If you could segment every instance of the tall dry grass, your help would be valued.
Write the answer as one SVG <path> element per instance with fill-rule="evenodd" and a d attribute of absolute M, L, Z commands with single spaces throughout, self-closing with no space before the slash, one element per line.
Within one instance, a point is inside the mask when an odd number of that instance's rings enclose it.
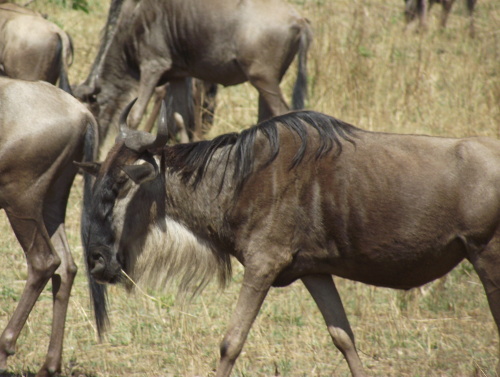
<path fill-rule="evenodd" d="M 462 2 L 457 2 L 445 31 L 438 30 L 438 10 L 433 8 L 427 33 L 415 33 L 411 28 L 404 32 L 401 0 L 301 0 L 294 4 L 311 22 L 316 37 L 309 57 L 310 96 L 307 107 L 330 114 L 363 128 L 382 131 L 456 136 L 483 135 L 498 137 L 500 124 L 500 3 L 496 0 L 479 0 L 476 14 L 477 38 L 468 38 L 466 13 Z M 129 297 L 119 286 L 109 288 L 112 326 L 103 342 L 97 342 L 89 301 L 79 239 L 79 219 L 82 183 L 78 180 L 74 187 L 68 209 L 67 229 L 70 243 L 80 270 L 75 283 L 67 320 L 63 368 L 65 376 L 212 376 L 218 360 L 218 346 L 235 303 L 243 272 L 237 265 L 230 287 L 221 293 L 212 285 L 190 303 L 177 303 L 173 293 L 137 292 Z M 498 352 L 498 335 L 487 306 L 483 290 L 471 266 L 464 262 L 444 280 L 409 293 L 377 288 L 339 279 L 337 283 L 353 328 L 362 360 L 369 373 L 374 376 L 493 376 Z M 271 290 L 234 370 L 233 376 L 350 376 L 346 363 L 331 342 L 317 308 L 300 283 L 294 283 L 289 288 Z M 73 36 L 76 58 L 70 72 L 70 80 L 76 84 L 85 78 L 98 47 L 99 32 L 105 21 L 108 2 L 91 1 L 91 14 L 64 10 L 44 0 L 36 0 L 30 7 L 43 11 Z M 47 348 L 51 317 L 51 294 L 48 286 L 35 307 L 19 340 L 16 355 L 9 360 L 10 371 L 23 375 L 36 371 L 42 362 Z M 19 298 L 26 276 L 25 259 L 2 214 L 0 248 L 0 326 L 4 327 Z M 221 90 L 213 129 L 210 136 L 247 127 L 256 120 L 257 95 L 249 84 Z M 283 87 L 288 96 L 295 78 L 295 67 L 285 77 Z"/>

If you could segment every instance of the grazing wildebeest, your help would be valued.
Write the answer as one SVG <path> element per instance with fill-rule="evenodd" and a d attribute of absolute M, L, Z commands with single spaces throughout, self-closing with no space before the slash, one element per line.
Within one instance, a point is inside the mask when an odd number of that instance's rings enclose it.
<path fill-rule="evenodd" d="M 188 76 L 227 86 L 249 81 L 259 92 L 259 120 L 286 112 L 288 108 L 279 85 L 282 78 L 295 56 L 299 56 L 299 71 L 294 92 L 293 108 L 302 108 L 306 91 L 306 60 L 307 50 L 312 37 L 308 22 L 282 0 L 252 0 L 244 1 L 232 0 L 210 1 L 182 0 L 126 0 L 122 6 L 109 38 L 104 40 L 96 59 L 91 77 L 75 89 L 75 96 L 90 104 L 104 134 L 133 96 L 139 79 L 138 100 L 130 115 L 130 126 L 137 129 L 155 88 L 167 82 L 173 85 Z"/>
<path fill-rule="evenodd" d="M 52 85 L 44 81 L 33 82 L 0 77 L 0 176 L 0 208 L 4 209 L 16 236 L 24 250 L 27 261 L 28 272 L 26 284 L 16 309 L 0 337 L 0 372 L 7 369 L 7 358 L 15 353 L 17 339 L 34 305 L 49 279 L 52 279 L 53 311 L 52 333 L 45 362 L 36 377 L 52 376 L 60 372 L 65 319 L 71 289 L 77 269 L 70 252 L 65 232 L 65 213 L 71 186 L 78 169 L 72 161 L 92 161 L 96 157 L 95 137 L 97 133 L 97 124 L 90 112 L 75 98 Z M 91 182 L 86 174 L 85 183 L 85 192 L 89 192 Z"/>
<path fill-rule="evenodd" d="M 434 3 L 440 3 L 442 6 L 441 22 L 441 27 L 445 28 L 447 23 L 448 17 L 455 0 L 429 0 L 429 5 L 426 4 L 425 0 L 405 0 L 405 14 L 406 22 L 408 23 L 414 20 L 417 15 L 419 19 L 419 28 L 426 28 L 426 21 L 428 10 L 429 12 Z M 469 33 L 472 38 L 475 34 L 474 20 L 473 13 L 477 0 L 465 0 L 465 1 L 469 15 Z"/>
<path fill-rule="evenodd" d="M 71 94 L 67 73 L 73 57 L 72 43 L 69 35 L 53 23 L 45 19 L 39 14 L 26 8 L 10 3 L 0 4 L 0 75 L 5 75 L 11 78 L 29 80 L 43 80 L 55 84 L 59 79 L 59 87 Z"/>
<path fill-rule="evenodd" d="M 188 123 L 184 130 L 179 130 L 173 117 L 169 119 L 170 131 L 171 138 L 175 140 L 178 133 L 182 134 L 179 138 L 184 139 L 186 132 L 191 141 L 201 139 L 207 131 L 204 127 L 210 127 L 213 123 L 213 116 L 215 109 L 215 99 L 217 92 L 217 84 L 210 83 L 190 78 L 183 80 L 176 80 L 173 85 L 165 84 L 155 88 L 155 92 L 153 108 L 144 128 L 147 132 L 151 131 L 158 115 L 163 98 L 166 96 L 172 107 L 170 114 L 178 113 L 183 123 Z M 88 76 L 83 83 L 75 88 L 75 95 L 88 104 L 90 108 L 95 114 L 99 114 L 99 107 L 96 96 L 101 91 L 100 82 L 107 53 L 116 32 L 116 26 L 124 0 L 112 0 L 110 6 L 99 49 Z M 105 136 L 109 127 L 101 130 L 101 134 Z M 104 136 L 99 140 L 104 143 Z M 132 84 L 130 90 L 134 89 Z"/>
<path fill-rule="evenodd" d="M 216 376 L 228 376 L 269 289 L 273 286 L 285 286 L 300 278 L 318 305 L 335 345 L 344 354 L 353 376 L 365 376 L 354 342 L 354 338 L 333 280 L 333 275 L 373 285 L 401 289 L 416 287 L 445 275 L 465 258 L 472 263 L 484 286 L 495 322 L 500 321 L 500 141 L 479 137 L 461 139 L 368 132 L 321 113 L 302 111 L 278 116 L 237 134 L 225 134 L 210 141 L 164 146 L 167 126 L 159 125 L 158 136 L 130 129 L 121 121 L 121 135 L 103 163 L 86 164 L 86 170 L 96 175 L 89 213 L 91 223 L 84 247 L 90 274 L 96 281 L 113 283 L 125 280 L 122 270 L 135 281 L 162 286 L 176 275 L 182 289 L 203 286 L 210 275 L 215 273 L 223 284 L 231 273 L 230 256 L 235 257 L 245 268 L 239 299 L 221 346 L 221 357 Z"/>

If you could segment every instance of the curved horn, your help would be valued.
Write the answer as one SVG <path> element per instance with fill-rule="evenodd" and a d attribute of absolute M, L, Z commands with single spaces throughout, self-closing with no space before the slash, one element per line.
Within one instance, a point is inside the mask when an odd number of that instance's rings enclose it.
<path fill-rule="evenodd" d="M 127 118 L 129 114 L 131 109 L 137 100 L 139 98 L 135 98 L 125 107 L 120 116 L 119 121 L 119 129 L 120 133 L 119 135 L 119 139 L 126 139 L 129 134 L 133 132 L 133 130 L 128 127 L 127 122 Z"/>
<path fill-rule="evenodd" d="M 162 102 L 158 124 L 158 132 L 156 137 L 152 134 L 147 132 L 131 129 L 127 124 L 127 118 L 131 109 L 137 100 L 137 98 L 128 104 L 121 114 L 119 121 L 119 128 L 120 132 L 116 140 L 124 140 L 125 145 L 130 149 L 140 153 L 147 149 L 151 149 L 165 145 L 168 140 L 167 123 L 167 111 L 165 101 Z"/>
<path fill-rule="evenodd" d="M 168 126 L 168 118 L 171 118 L 171 114 L 169 114 L 168 110 L 168 106 L 166 96 L 164 96 L 162 100 L 159 117 L 158 116 L 157 129 L 157 139 L 162 139 L 163 144 L 164 144 L 168 141 L 169 137 Z"/>

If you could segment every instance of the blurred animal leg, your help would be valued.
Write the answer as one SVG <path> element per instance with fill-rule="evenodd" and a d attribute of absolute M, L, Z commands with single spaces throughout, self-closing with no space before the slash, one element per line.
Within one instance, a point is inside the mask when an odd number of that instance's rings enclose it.
<path fill-rule="evenodd" d="M 418 0 L 417 3 L 417 10 L 419 18 L 419 30 L 426 31 L 427 29 L 427 17 L 428 13 L 427 4 L 425 0 Z"/>
<path fill-rule="evenodd" d="M 194 141 L 203 140 L 204 136 L 209 132 L 213 124 L 216 105 L 217 84 L 197 79 L 193 79 L 194 118 L 194 126 L 193 139 Z"/>
<path fill-rule="evenodd" d="M 405 17 L 407 25 L 418 16 L 418 26 L 415 31 L 425 31 L 427 28 L 427 14 L 434 1 L 430 1 L 429 8 L 428 10 L 427 4 L 425 0 L 405 0 Z"/>
<path fill-rule="evenodd" d="M 366 376 L 364 371 L 355 346 L 353 333 L 351 329 L 339 295 L 334 283 L 333 278 L 329 275 L 309 275 L 302 278 L 304 284 L 314 299 L 323 316 L 334 344 L 341 351 L 345 358 L 354 377 L 359 377 Z"/>
<path fill-rule="evenodd" d="M 468 12 L 469 14 L 469 34 L 471 38 L 475 38 L 475 32 L 474 15 L 474 11 L 475 5 L 477 0 L 466 0 Z"/>
<path fill-rule="evenodd" d="M 210 130 L 214 122 L 214 117 L 216 108 L 217 100 L 218 84 L 209 82 L 203 81 L 203 87 L 202 114 L 201 119 L 202 135 L 207 134 Z"/>
<path fill-rule="evenodd" d="M 444 28 L 446 27 L 447 21 L 451 10 L 455 0 L 441 0 L 442 5 L 443 9 L 442 10 L 441 23 L 441 27 Z"/>

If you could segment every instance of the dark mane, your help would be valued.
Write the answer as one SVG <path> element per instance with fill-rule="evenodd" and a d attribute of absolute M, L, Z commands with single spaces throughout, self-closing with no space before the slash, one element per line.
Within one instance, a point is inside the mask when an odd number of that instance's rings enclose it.
<path fill-rule="evenodd" d="M 224 152 L 227 159 L 234 152 L 236 168 L 233 173 L 233 179 L 238 190 L 253 171 L 254 157 L 254 145 L 258 133 L 263 134 L 269 141 L 271 152 L 265 165 L 272 163 L 280 152 L 280 143 L 278 131 L 278 127 L 283 126 L 297 134 L 301 140 L 301 144 L 290 164 L 291 170 L 301 163 L 304 157 L 308 142 L 308 133 L 307 129 L 311 127 L 317 131 L 320 137 L 320 144 L 316 151 L 315 158 L 319 159 L 334 149 L 337 156 L 341 153 L 343 140 L 354 144 L 355 133 L 361 131 L 354 126 L 325 114 L 312 111 L 297 111 L 278 116 L 262 122 L 239 133 L 231 133 L 218 136 L 212 140 L 176 145 L 169 147 L 165 150 L 167 165 L 174 171 L 179 172 L 186 183 L 193 177 L 192 186 L 196 187 L 203 178 L 207 167 L 216 152 L 222 148 L 229 146 Z"/>

